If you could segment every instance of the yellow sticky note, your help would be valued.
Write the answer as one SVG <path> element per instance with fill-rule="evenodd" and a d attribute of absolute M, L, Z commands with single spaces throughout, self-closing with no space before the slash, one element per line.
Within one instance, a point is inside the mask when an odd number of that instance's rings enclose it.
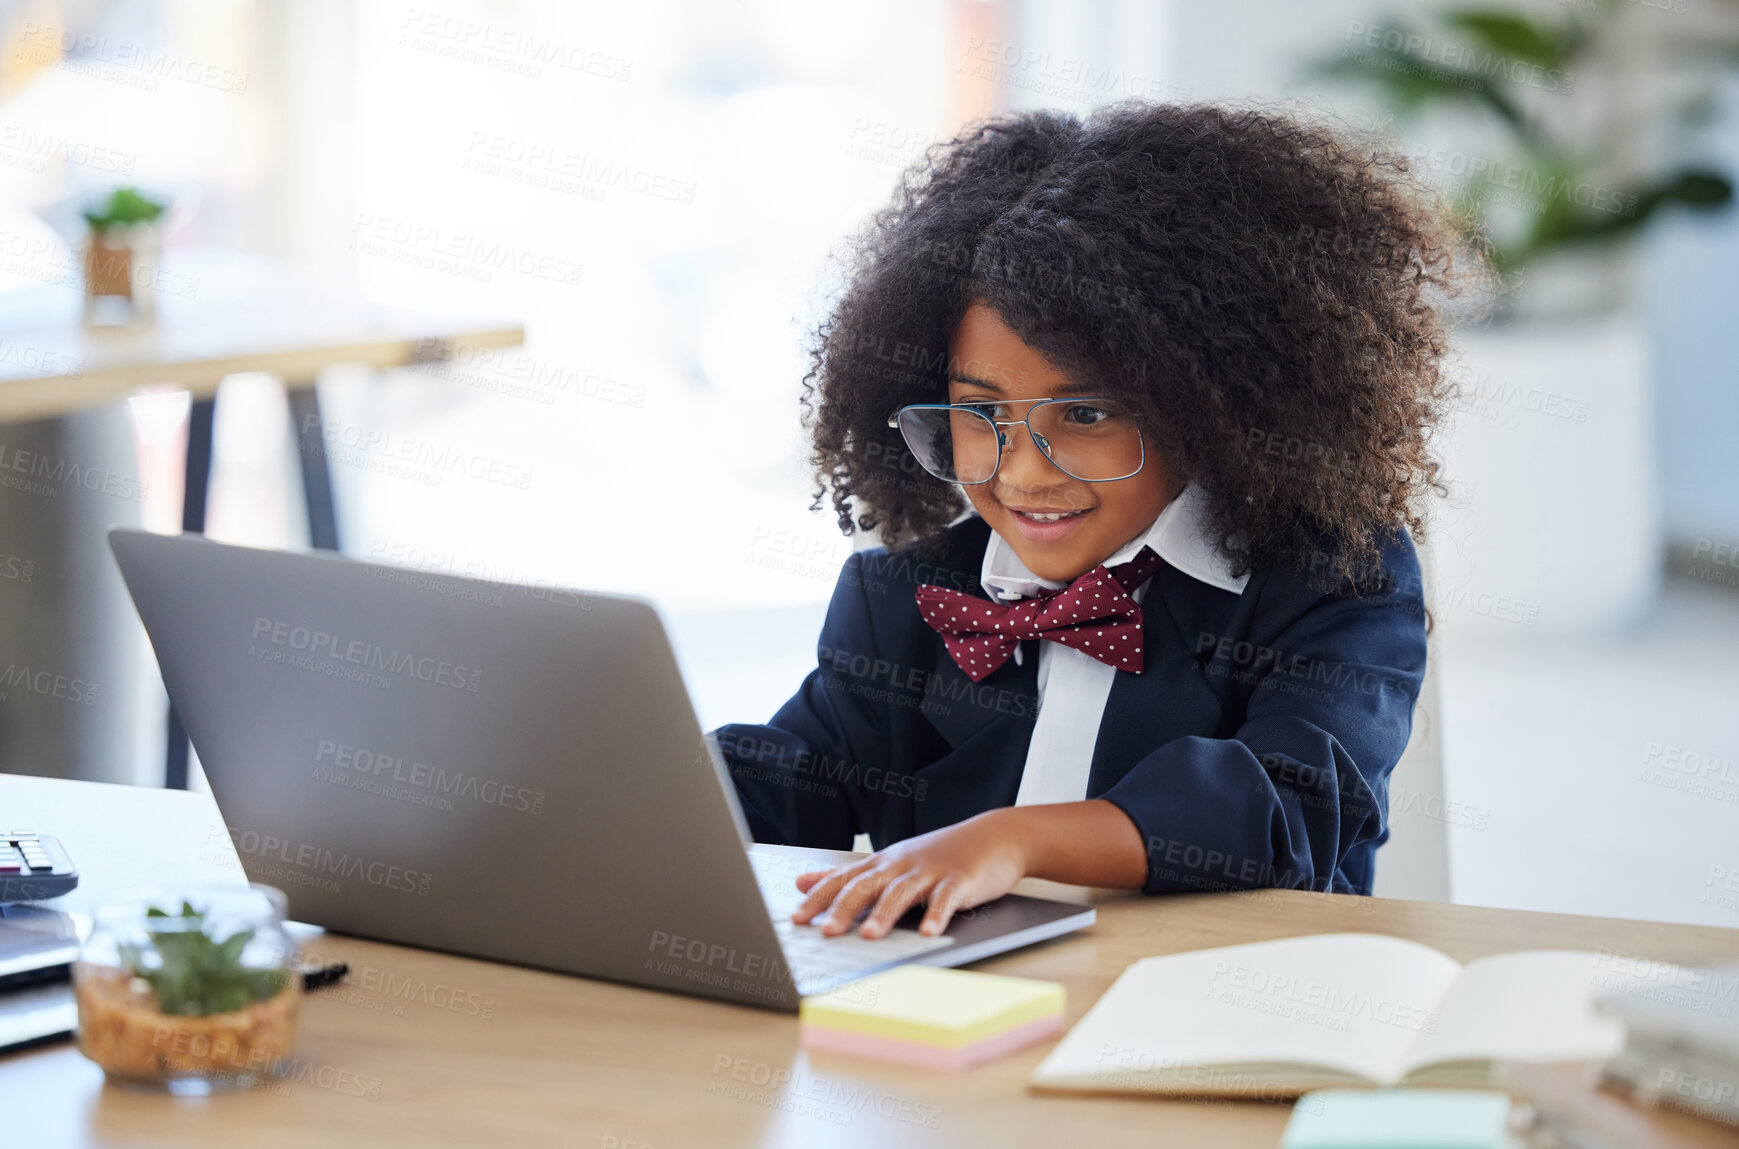
<path fill-rule="evenodd" d="M 848 984 L 833 992 L 804 998 L 799 1009 L 802 1025 L 957 1049 L 990 1038 L 1010 1029 L 1063 1013 L 1065 990 L 1059 983 L 916 965 L 907 965 Z"/>

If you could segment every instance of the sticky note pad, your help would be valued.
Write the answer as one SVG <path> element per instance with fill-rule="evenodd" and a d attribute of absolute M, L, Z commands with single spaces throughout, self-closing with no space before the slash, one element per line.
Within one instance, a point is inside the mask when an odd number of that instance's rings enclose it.
<path fill-rule="evenodd" d="M 918 965 L 908 965 L 845 985 L 830 993 L 805 998 L 800 1006 L 801 1044 L 811 1049 L 850 1053 L 939 1069 L 962 1069 L 1003 1055 L 1061 1031 L 1065 996 L 1062 984 Z"/>
<path fill-rule="evenodd" d="M 1440 1089 L 1395 1091 L 1331 1090 L 1308 1093 L 1298 1100 L 1281 1143 L 1282 1149 L 1504 1149 L 1511 1144 L 1508 1130 L 1510 1099 L 1505 1093 Z"/>

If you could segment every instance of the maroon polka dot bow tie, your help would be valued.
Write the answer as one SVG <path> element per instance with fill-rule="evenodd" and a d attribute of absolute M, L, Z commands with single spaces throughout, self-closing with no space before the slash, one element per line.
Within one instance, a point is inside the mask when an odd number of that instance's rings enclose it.
<path fill-rule="evenodd" d="M 1071 647 L 1115 668 L 1142 673 L 1142 609 L 1129 595 L 1164 564 L 1152 548 L 1144 546 L 1135 558 L 1112 569 L 1099 564 L 1061 589 L 1041 591 L 1036 597 L 1002 605 L 971 594 L 931 584 L 920 585 L 914 594 L 923 620 L 941 634 L 950 656 L 975 683 L 981 681 L 1005 663 L 1023 639 L 1043 638 Z"/>

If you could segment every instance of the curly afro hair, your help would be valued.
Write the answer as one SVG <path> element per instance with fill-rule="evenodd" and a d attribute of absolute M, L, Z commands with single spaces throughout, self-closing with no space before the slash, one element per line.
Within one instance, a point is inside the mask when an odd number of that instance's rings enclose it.
<path fill-rule="evenodd" d="M 1063 372 L 1125 402 L 1176 476 L 1204 488 L 1211 531 L 1237 572 L 1285 566 L 1333 582 L 1371 572 L 1380 546 L 1404 528 L 1421 533 L 1423 495 L 1438 483 L 1427 439 L 1454 395 L 1444 370 L 1448 301 L 1485 276 L 1486 266 L 1403 155 L 1354 144 L 1327 124 L 1267 110 L 1128 102 L 1102 108 L 1084 120 L 1058 111 L 1008 115 L 976 123 L 907 170 L 890 206 L 875 214 L 848 251 L 845 289 L 816 334 L 802 396 L 821 508 L 829 493 L 843 532 L 875 531 L 888 546 L 937 541 L 967 505 L 959 490 L 924 473 L 886 419 L 906 403 L 946 401 L 949 339 L 969 304 L 980 301 Z"/>

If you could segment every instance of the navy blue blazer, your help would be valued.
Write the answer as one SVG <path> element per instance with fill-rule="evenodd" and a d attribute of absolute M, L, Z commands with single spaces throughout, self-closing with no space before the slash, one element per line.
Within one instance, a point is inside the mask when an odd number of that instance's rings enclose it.
<path fill-rule="evenodd" d="M 1387 838 L 1388 778 L 1407 743 L 1426 662 L 1425 616 L 1416 551 L 1404 534 L 1385 547 L 1376 588 L 1353 597 L 1311 589 L 1306 575 L 1275 570 L 1255 571 L 1241 594 L 1213 587 L 1167 565 L 1156 574 L 1142 600 L 1145 671 L 1116 674 L 1093 751 L 1086 797 L 1111 800 L 1132 819 L 1147 846 L 1147 892 L 1280 887 L 1370 893 L 1375 849 Z M 913 591 L 924 582 L 982 595 L 979 578 L 990 527 L 976 515 L 950 527 L 945 551 L 930 561 L 881 547 L 852 554 L 842 570 L 819 640 L 817 668 L 766 725 L 729 724 L 714 731 L 756 841 L 845 849 L 864 831 L 875 849 L 1015 802 L 1038 709 L 1038 639 L 977 685 L 959 669 L 917 609 Z"/>

